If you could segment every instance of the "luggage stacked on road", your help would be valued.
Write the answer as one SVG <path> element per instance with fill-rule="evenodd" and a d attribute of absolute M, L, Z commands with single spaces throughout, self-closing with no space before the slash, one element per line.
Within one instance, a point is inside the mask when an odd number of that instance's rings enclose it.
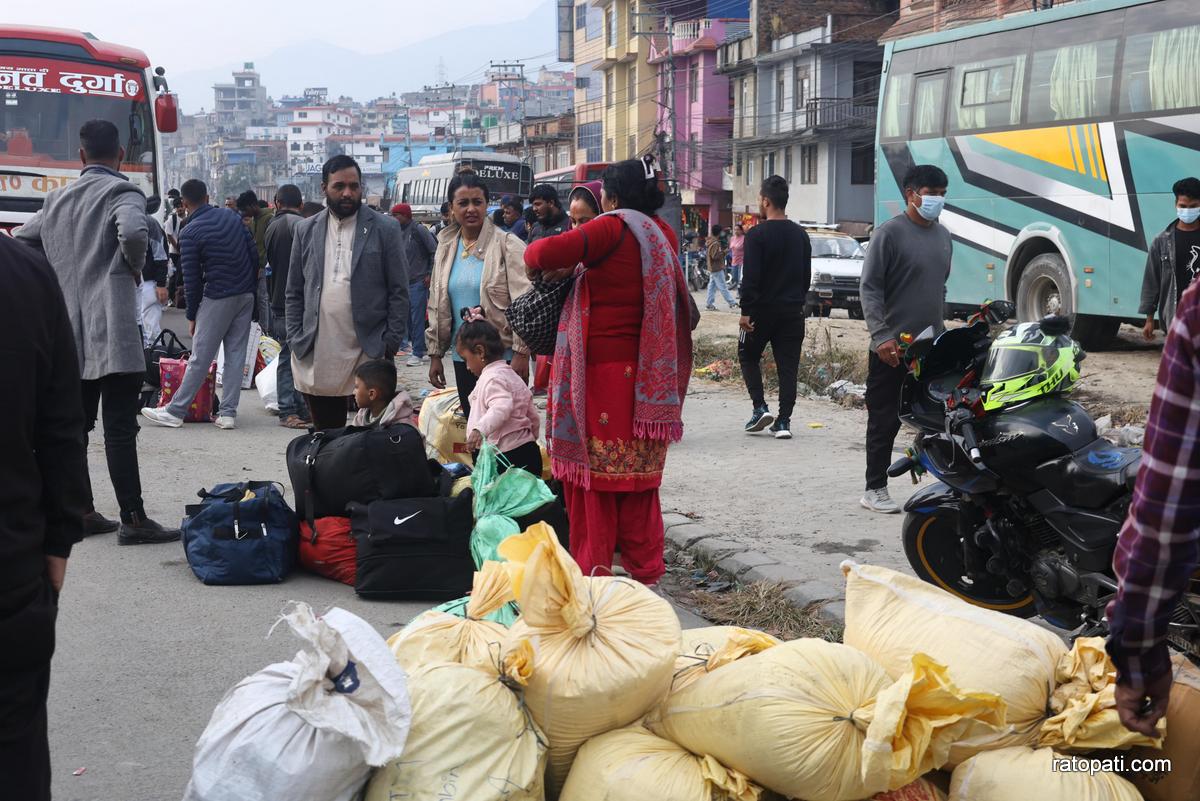
<path fill-rule="evenodd" d="M 279 583 L 287 577 L 294 565 L 297 542 L 297 522 L 293 512 L 284 500 L 280 485 L 273 482 L 252 481 L 243 483 L 215 485 L 212 490 L 200 490 L 201 503 L 188 506 L 181 527 L 186 559 L 197 578 L 209 585 L 237 585 Z"/>

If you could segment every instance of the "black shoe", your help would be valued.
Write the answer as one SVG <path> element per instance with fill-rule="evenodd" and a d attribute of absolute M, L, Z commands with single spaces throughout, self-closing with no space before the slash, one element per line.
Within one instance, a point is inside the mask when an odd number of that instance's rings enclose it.
<path fill-rule="evenodd" d="M 768 407 L 765 406 L 755 409 L 751 417 L 746 423 L 744 428 L 747 433 L 756 433 L 761 431 L 774 423 L 775 417 L 769 412 Z"/>
<path fill-rule="evenodd" d="M 118 545 L 152 544 L 176 542 L 181 538 L 181 531 L 177 529 L 166 529 L 156 522 L 147 518 L 142 518 L 137 522 L 121 524 L 118 536 Z"/>
<path fill-rule="evenodd" d="M 113 533 L 118 530 L 120 524 L 116 521 L 106 518 L 98 512 L 94 510 L 83 516 L 83 535 L 85 538 L 90 536 Z"/>
<path fill-rule="evenodd" d="M 772 433 L 776 439 L 791 439 L 792 435 L 790 428 L 790 420 L 780 416 L 770 428 L 770 433 Z"/>

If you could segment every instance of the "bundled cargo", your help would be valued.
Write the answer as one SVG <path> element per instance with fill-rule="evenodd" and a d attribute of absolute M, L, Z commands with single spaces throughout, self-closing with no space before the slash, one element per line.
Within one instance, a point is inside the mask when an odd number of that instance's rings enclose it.
<path fill-rule="evenodd" d="M 950 801 L 1085 801 L 1142 801 L 1142 797 L 1130 782 L 1113 773 L 1102 770 L 1091 770 L 1088 761 L 1070 768 L 1070 760 L 1080 757 L 1065 757 L 1049 749 L 1033 750 L 1025 746 L 981 753 L 965 761 L 954 770 L 949 797 Z"/>
<path fill-rule="evenodd" d="M 678 745 L 655 735 L 637 724 L 592 738 L 579 750 L 561 794 L 560 801 L 643 801 L 651 797 L 657 801 L 759 801 L 763 790 L 739 772 L 726 769 L 710 756 L 696 756 Z"/>
<path fill-rule="evenodd" d="M 402 755 L 411 722 L 407 678 L 373 627 L 357 617 L 336 607 L 318 619 L 307 604 L 297 604 L 282 618 L 309 646 L 289 662 L 274 664 L 240 682 L 220 701 L 196 746 L 191 779 L 184 801 L 350 801 L 358 797 L 372 770 Z"/>
<path fill-rule="evenodd" d="M 499 562 L 486 562 L 474 576 L 472 592 L 468 598 L 464 618 L 437 609 L 425 611 L 387 641 L 400 664 L 410 673 L 423 665 L 437 662 L 459 663 L 484 670 L 498 671 L 502 648 L 508 637 L 508 628 L 503 624 L 485 619 L 514 598 L 508 574 Z"/>
<path fill-rule="evenodd" d="M 894 683 L 872 659 L 847 646 L 813 639 L 791 641 L 729 663 L 702 676 L 672 695 L 646 722 L 652 731 L 697 754 L 709 755 L 772 791 L 809 801 L 859 801 L 879 792 L 900 788 L 944 764 L 952 744 L 972 722 L 1003 725 L 1003 702 L 993 694 L 961 692 L 946 678 L 946 669 L 921 654 L 913 658 L 909 670 Z"/>
<path fill-rule="evenodd" d="M 412 700 L 412 724 L 403 756 L 375 773 L 369 785 L 364 801 L 388 801 L 405 798 L 409 801 L 443 801 L 450 798 L 466 801 L 543 801 L 546 740 L 521 701 L 521 687 L 528 679 L 532 654 L 527 643 L 510 654 L 500 674 L 453 663 L 431 663 L 417 669 L 409 675 L 409 690 Z"/>
<path fill-rule="evenodd" d="M 682 650 L 676 661 L 672 692 L 682 689 L 707 673 L 733 661 L 762 651 L 779 644 L 780 640 L 765 632 L 732 626 L 715 626 L 682 631 Z"/>
<path fill-rule="evenodd" d="M 935 782 L 927 778 L 921 778 L 912 783 L 898 789 L 877 794 L 871 797 L 870 801 L 947 801 L 947 795 Z"/>
<path fill-rule="evenodd" d="M 475 524 L 471 534 L 471 553 L 478 568 L 486 561 L 500 559 L 497 548 L 504 540 L 525 530 L 535 523 L 543 522 L 552 526 L 562 542 L 566 531 L 561 530 L 566 523 L 565 510 L 542 479 L 526 471 L 509 469 L 500 473 L 499 454 L 492 444 L 484 442 L 479 452 L 471 478 L 474 495 Z"/>
<path fill-rule="evenodd" d="M 948 668 L 948 678 L 961 688 L 996 692 L 1007 704 L 1007 727 L 997 730 L 989 726 L 970 726 L 953 748 L 948 763 L 952 766 L 982 750 L 1036 744 L 1054 686 L 1058 662 L 1068 653 L 1065 643 L 1056 635 L 1027 620 L 974 606 L 936 587 L 887 568 L 855 564 L 849 561 L 842 564 L 846 587 L 844 643 L 868 655 L 895 679 L 908 670 L 914 655 L 921 652 Z"/>
<path fill-rule="evenodd" d="M 500 546 L 523 615 L 510 630 L 509 642 L 531 641 L 534 652 L 533 672 L 525 692 L 526 703 L 549 740 L 548 797 L 557 797 L 579 747 L 591 737 L 634 723 L 667 695 L 680 645 L 680 625 L 670 604 L 640 583 L 613 577 L 586 578 L 557 540 L 552 528 L 538 523 L 523 534 L 506 539 Z"/>
<path fill-rule="evenodd" d="M 1200 798 L 1200 744 L 1200 669 L 1180 653 L 1173 658 L 1173 679 L 1166 716 L 1168 726 L 1161 750 L 1148 747 L 1138 747 L 1128 752 L 1128 760 L 1142 759 L 1141 770 L 1130 774 L 1130 778 L 1147 801 L 1194 801 Z"/>

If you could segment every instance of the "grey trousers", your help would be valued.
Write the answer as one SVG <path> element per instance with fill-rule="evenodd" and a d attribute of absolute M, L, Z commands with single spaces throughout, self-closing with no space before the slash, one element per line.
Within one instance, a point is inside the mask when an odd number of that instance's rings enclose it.
<path fill-rule="evenodd" d="M 241 368 L 245 361 L 255 296 L 252 292 L 219 299 L 203 298 L 197 313 L 195 333 L 192 344 L 192 352 L 180 388 L 167 408 L 169 413 L 178 418 L 186 418 L 187 411 L 207 376 L 209 368 L 223 343 L 227 379 L 222 389 L 219 416 L 236 417 L 241 389 Z"/>

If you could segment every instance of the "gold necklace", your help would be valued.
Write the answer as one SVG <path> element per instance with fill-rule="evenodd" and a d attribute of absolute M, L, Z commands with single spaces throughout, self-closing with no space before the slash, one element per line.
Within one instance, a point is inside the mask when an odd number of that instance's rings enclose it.
<path fill-rule="evenodd" d="M 471 253 L 478 241 L 479 237 L 469 242 L 466 240 L 465 236 L 460 235 L 460 240 L 463 246 L 462 258 L 465 259 L 470 257 Z"/>

